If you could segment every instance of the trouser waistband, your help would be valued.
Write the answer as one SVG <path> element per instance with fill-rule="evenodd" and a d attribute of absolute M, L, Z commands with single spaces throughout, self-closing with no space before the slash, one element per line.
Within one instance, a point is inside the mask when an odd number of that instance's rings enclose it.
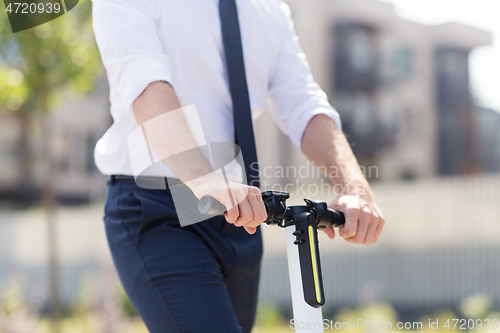
<path fill-rule="evenodd" d="M 142 182 L 146 182 L 157 183 L 159 179 L 163 179 L 165 183 L 166 186 L 170 185 L 179 184 L 182 182 L 178 179 L 174 178 L 163 177 L 143 176 L 139 176 L 138 179 Z M 107 185 L 113 185 L 115 182 L 120 181 L 132 181 L 137 182 L 136 177 L 128 175 L 109 175 L 107 178 Z"/>

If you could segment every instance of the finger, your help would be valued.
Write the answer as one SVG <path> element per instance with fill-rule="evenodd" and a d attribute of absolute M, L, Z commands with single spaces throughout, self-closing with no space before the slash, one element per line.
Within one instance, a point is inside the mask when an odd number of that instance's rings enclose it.
<path fill-rule="evenodd" d="M 232 224 L 234 224 L 237 220 L 240 214 L 239 210 L 238 205 L 236 205 L 226 211 L 225 216 L 226 221 Z"/>
<path fill-rule="evenodd" d="M 259 202 L 256 195 L 254 194 L 249 194 L 248 197 L 248 201 L 252 210 L 253 215 L 253 219 L 246 224 L 246 226 L 251 227 L 256 227 L 262 223 L 263 222 L 264 222 L 267 217 L 264 204 L 263 202 Z M 261 197 L 260 192 L 259 195 Z"/>
<path fill-rule="evenodd" d="M 257 228 L 253 227 L 250 227 L 244 226 L 244 229 L 250 234 L 254 234 L 256 232 Z"/>
<path fill-rule="evenodd" d="M 253 219 L 253 214 L 250 205 L 247 200 L 243 200 L 238 206 L 240 215 L 236 221 L 233 223 L 237 226 L 240 227 L 245 225 Z"/>
<path fill-rule="evenodd" d="M 237 220 L 239 216 L 239 212 L 238 205 L 232 203 L 234 202 L 232 190 L 228 187 L 227 197 L 223 203 L 226 207 L 227 211 L 224 215 L 227 222 L 233 224 Z"/>
<path fill-rule="evenodd" d="M 377 216 L 373 216 L 373 217 L 366 233 L 365 239 L 363 240 L 363 244 L 368 245 L 372 244 L 375 242 L 374 240 L 376 232 L 379 222 L 379 217 Z"/>
<path fill-rule="evenodd" d="M 379 221 L 376 231 L 375 230 L 374 243 L 376 243 L 377 242 L 379 237 L 381 233 L 385 223 L 385 219 L 383 217 L 379 217 L 380 220 Z"/>
<path fill-rule="evenodd" d="M 359 218 L 358 227 L 356 234 L 352 239 L 354 243 L 361 244 L 365 240 L 367 231 L 370 224 L 372 218 L 372 214 L 368 208 L 369 207 L 364 207 L 361 211 Z"/>
<path fill-rule="evenodd" d="M 256 198 L 258 202 L 260 208 L 261 206 L 261 212 L 264 216 L 264 222 L 267 218 L 267 212 L 266 207 L 263 200 L 262 195 L 260 191 L 261 190 L 257 188 L 257 191 Z"/>
<path fill-rule="evenodd" d="M 323 233 L 324 231 L 330 239 L 334 239 L 335 237 L 335 232 L 333 228 L 331 227 L 329 228 L 327 228 L 323 229 Z"/>
<path fill-rule="evenodd" d="M 358 208 L 351 208 L 344 211 L 341 207 L 337 210 L 344 212 L 345 218 L 345 225 L 339 227 L 339 235 L 345 239 L 353 237 L 356 235 L 358 226 L 358 222 L 360 214 L 360 209 Z"/>
<path fill-rule="evenodd" d="M 352 236 L 351 238 L 347 238 L 344 240 L 350 243 L 357 244 L 357 243 Z"/>

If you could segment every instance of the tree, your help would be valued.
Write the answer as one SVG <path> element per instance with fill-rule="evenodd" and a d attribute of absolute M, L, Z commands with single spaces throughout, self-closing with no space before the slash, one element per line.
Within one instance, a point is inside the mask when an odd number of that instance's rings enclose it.
<path fill-rule="evenodd" d="M 31 157 L 28 142 L 30 124 L 33 120 L 40 121 L 60 101 L 62 96 L 73 91 L 84 93 L 91 90 L 96 79 L 103 72 L 91 25 L 91 8 L 90 1 L 83 1 L 70 12 L 54 20 L 37 27 L 13 34 L 10 28 L 7 16 L 4 11 L 0 17 L 0 104 L 3 112 L 13 114 L 20 118 L 23 129 L 19 144 L 22 155 L 20 168 L 23 182 L 20 187 L 23 190 L 29 189 L 32 180 L 30 171 Z"/>
<path fill-rule="evenodd" d="M 49 139 L 50 132 L 49 111 L 62 101 L 62 97 L 72 92 L 83 93 L 90 92 L 96 81 L 102 74 L 102 67 L 91 24 L 91 1 L 81 1 L 73 10 L 49 22 L 31 29 L 15 33 L 10 28 L 5 10 L 0 15 L 0 112 L 7 113 L 19 118 L 22 129 L 19 141 L 19 148 L 21 153 L 20 166 L 23 181 L 19 188 L 25 191 L 32 188 L 32 154 L 29 145 L 30 130 L 33 124 L 42 125 L 44 172 L 43 196 L 47 214 L 52 304 L 52 311 L 54 319 L 54 331 L 58 330 L 57 325 L 59 310 L 57 288 L 57 254 L 55 234 L 54 213 L 56 205 L 56 196 L 53 180 L 53 169 Z"/>

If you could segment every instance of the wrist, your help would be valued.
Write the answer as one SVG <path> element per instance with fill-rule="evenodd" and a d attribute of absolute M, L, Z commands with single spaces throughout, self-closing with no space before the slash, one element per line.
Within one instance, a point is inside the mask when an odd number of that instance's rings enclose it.
<path fill-rule="evenodd" d="M 367 182 L 366 181 L 364 182 L 352 182 L 345 184 L 339 184 L 343 186 L 341 186 L 341 193 L 339 193 L 339 195 L 344 196 L 355 196 L 368 202 L 373 202 L 373 195 L 369 186 Z"/>
<path fill-rule="evenodd" d="M 188 186 L 197 198 L 200 198 L 208 193 L 208 191 L 212 188 L 220 186 L 225 186 L 225 179 L 214 172 L 208 174 L 185 182 L 186 186 Z"/>

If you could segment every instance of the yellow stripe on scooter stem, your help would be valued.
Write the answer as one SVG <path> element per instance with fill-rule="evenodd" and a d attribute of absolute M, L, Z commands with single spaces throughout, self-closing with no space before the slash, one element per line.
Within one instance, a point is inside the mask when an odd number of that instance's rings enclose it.
<path fill-rule="evenodd" d="M 318 273 L 318 269 L 316 259 L 316 252 L 314 238 L 314 229 L 312 225 L 308 226 L 309 235 L 309 239 L 311 256 L 313 273 L 314 285 L 315 285 L 316 299 L 318 303 L 321 303 L 321 298 L 319 284 Z"/>

